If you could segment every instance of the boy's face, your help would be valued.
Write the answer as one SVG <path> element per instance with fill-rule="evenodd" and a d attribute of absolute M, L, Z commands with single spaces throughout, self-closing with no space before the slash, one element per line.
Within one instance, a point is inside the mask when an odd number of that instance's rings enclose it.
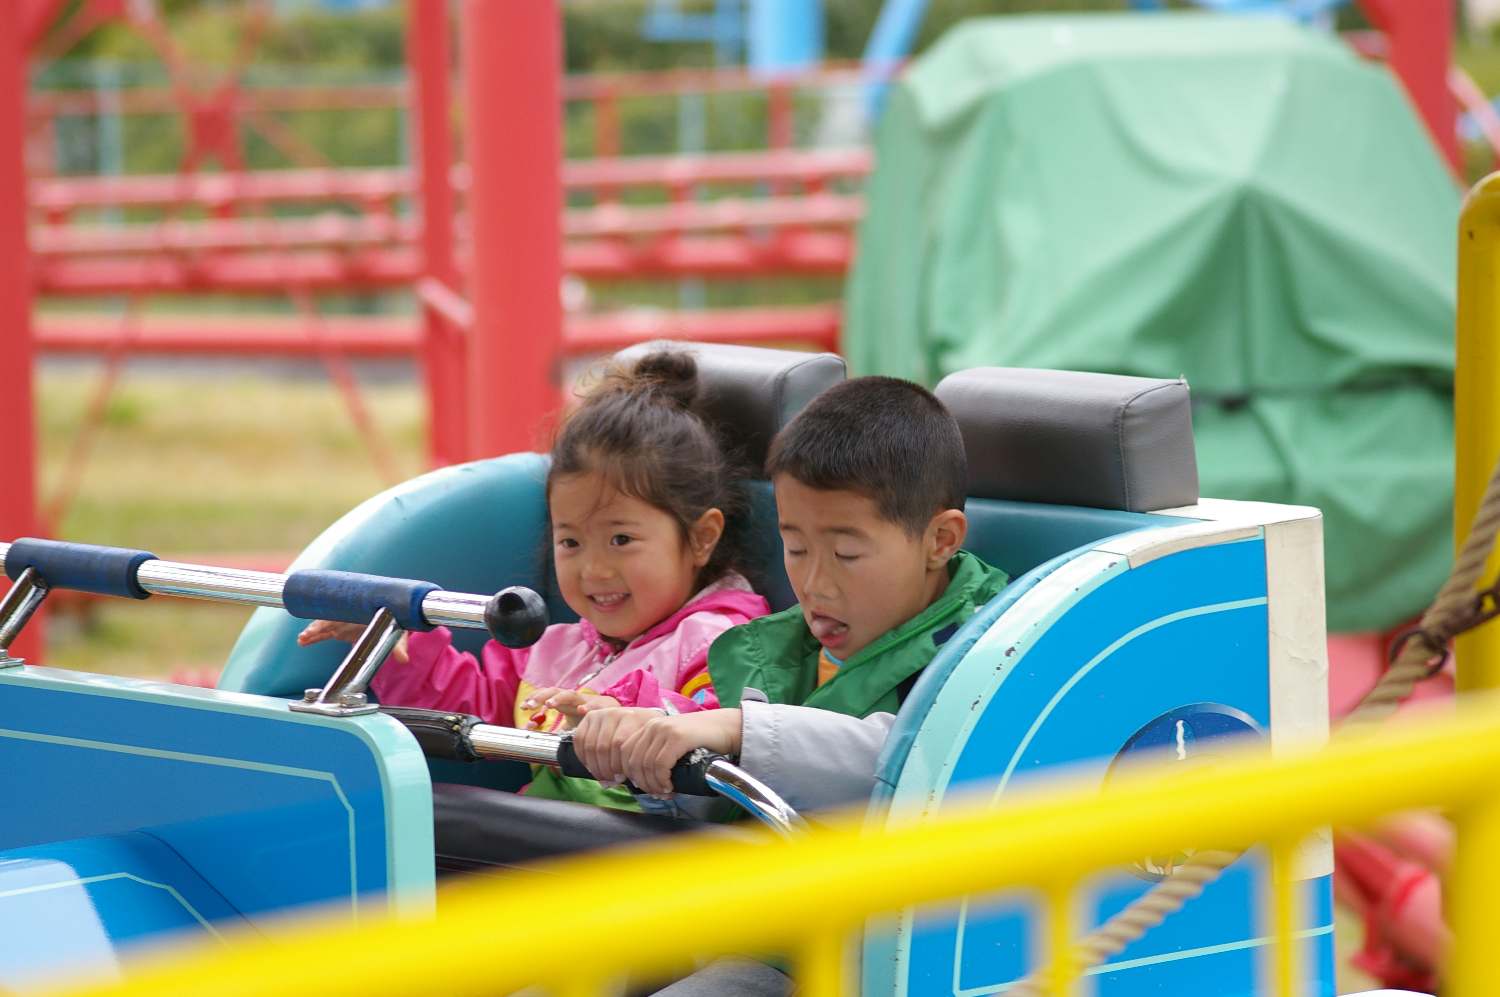
<path fill-rule="evenodd" d="M 937 524 L 946 517 L 964 518 L 960 512 L 940 513 L 921 537 L 882 517 L 874 500 L 854 491 L 813 489 L 785 473 L 773 479 L 786 570 L 810 631 L 833 657 L 845 661 L 887 632 L 919 614 L 940 594 L 947 581 L 946 563 L 963 539 L 962 528 L 952 544 Z"/>

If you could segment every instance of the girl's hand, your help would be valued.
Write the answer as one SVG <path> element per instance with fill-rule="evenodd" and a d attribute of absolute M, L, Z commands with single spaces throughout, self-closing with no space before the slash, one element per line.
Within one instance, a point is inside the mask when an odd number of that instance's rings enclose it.
<path fill-rule="evenodd" d="M 523 709 L 533 709 L 538 711 L 527 720 L 526 729 L 531 730 L 541 729 L 549 710 L 554 710 L 563 716 L 562 729 L 571 729 L 592 710 L 620 707 L 620 702 L 613 697 L 554 687 L 535 690 L 521 705 Z"/>
<path fill-rule="evenodd" d="M 573 737 L 574 748 L 580 760 L 596 778 L 605 783 L 616 783 L 622 780 L 624 771 L 621 749 L 628 739 L 648 723 L 663 718 L 663 711 L 654 708 L 618 707 L 596 709 L 585 713 L 578 725 Z"/>
<path fill-rule="evenodd" d="M 311 623 L 298 634 L 297 641 L 300 646 L 307 646 L 328 640 L 338 640 L 352 643 L 358 639 L 365 629 L 365 625 L 329 620 L 316 620 Z M 403 633 L 389 655 L 389 659 L 403 665 L 408 662 L 407 643 L 407 634 Z"/>
<path fill-rule="evenodd" d="M 734 758 L 739 755 L 742 738 L 742 712 L 738 708 L 710 710 L 675 716 L 658 716 L 649 720 L 626 738 L 620 749 L 624 776 L 643 792 L 655 796 L 672 796 L 671 769 L 685 755 L 699 747 Z"/>
<path fill-rule="evenodd" d="M 328 640 L 338 640 L 352 643 L 362 634 L 364 627 L 358 624 L 328 620 L 315 620 L 299 633 L 297 640 L 299 645 L 307 646 Z"/>

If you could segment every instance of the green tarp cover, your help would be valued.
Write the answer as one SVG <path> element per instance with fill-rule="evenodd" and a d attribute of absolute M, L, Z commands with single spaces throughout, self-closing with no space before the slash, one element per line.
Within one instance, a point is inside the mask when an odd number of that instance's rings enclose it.
<path fill-rule="evenodd" d="M 1313 505 L 1324 510 L 1330 628 L 1345 631 L 1388 627 L 1423 609 L 1443 579 L 1450 556 L 1453 329 L 1457 188 L 1400 88 L 1384 68 L 1364 62 L 1336 38 L 1274 20 L 1184 14 L 993 18 L 961 25 L 915 62 L 889 95 L 877 138 L 877 162 L 847 294 L 844 347 L 854 371 L 907 377 L 930 384 L 953 370 L 988 365 L 1075 369 L 1189 378 L 1203 495 Z"/>

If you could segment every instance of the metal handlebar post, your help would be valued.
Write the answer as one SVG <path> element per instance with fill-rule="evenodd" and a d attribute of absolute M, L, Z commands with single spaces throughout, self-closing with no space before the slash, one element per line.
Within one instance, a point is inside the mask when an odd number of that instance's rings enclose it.
<path fill-rule="evenodd" d="M 10 646 L 44 600 L 49 590 L 45 583 L 32 568 L 27 568 L 20 575 L 0 602 L 0 669 L 22 665 L 25 659 L 9 654 Z"/>
<path fill-rule="evenodd" d="M 291 710 L 333 716 L 350 716 L 376 712 L 379 708 L 368 700 L 364 690 L 404 633 L 388 609 L 380 609 L 374 616 L 325 686 L 306 690 L 303 701 L 290 703 Z"/>

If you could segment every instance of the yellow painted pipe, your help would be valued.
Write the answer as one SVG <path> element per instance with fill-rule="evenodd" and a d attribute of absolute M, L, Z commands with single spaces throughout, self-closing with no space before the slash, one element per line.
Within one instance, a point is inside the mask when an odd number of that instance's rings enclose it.
<path fill-rule="evenodd" d="M 1462 543 L 1489 478 L 1500 457 L 1500 172 L 1481 180 L 1468 194 L 1461 212 L 1459 230 L 1455 392 L 1455 482 L 1454 513 L 1455 547 Z M 1456 643 L 1458 688 L 1465 691 L 1500 688 L 1500 627 L 1487 626 L 1461 636 Z M 1492 554 L 1486 578 L 1493 578 L 1500 561 Z"/>
<path fill-rule="evenodd" d="M 1277 843 L 1271 848 L 1270 918 L 1269 933 L 1275 940 L 1272 952 L 1270 976 L 1276 997 L 1295 997 L 1302 992 L 1300 962 L 1296 935 L 1301 925 L 1298 896 L 1301 884 L 1294 879 L 1294 871 L 1300 842 L 1294 837 Z"/>
<path fill-rule="evenodd" d="M 1445 969 L 1442 991 L 1446 997 L 1494 997 L 1500 993 L 1500 962 L 1489 941 L 1493 936 L 1500 907 L 1500 798 L 1491 797 L 1454 812 L 1458 832 L 1453 866 L 1445 881 L 1447 917 L 1453 931 L 1454 945 Z"/>
<path fill-rule="evenodd" d="M 1450 807 L 1459 824 L 1461 879 L 1455 906 L 1458 948 L 1448 984 L 1461 997 L 1500 993 L 1488 919 L 1500 899 L 1500 694 L 1477 694 L 1446 711 L 1338 734 L 1324 751 L 1300 750 L 1272 759 L 1257 745 L 1226 752 L 1221 763 L 1197 769 L 1171 765 L 1122 772 L 1101 792 L 1096 773 L 1056 779 L 1009 794 L 998 808 L 981 799 L 929 819 L 869 834 L 862 812 L 834 820 L 826 827 L 787 840 L 666 842 L 558 862 L 532 872 L 456 883 L 441 890 L 436 918 L 303 919 L 264 937 L 242 937 L 227 949 L 202 945 L 135 969 L 126 980 L 63 992 L 79 997 L 121 997 L 208 992 L 225 997 L 299 992 L 362 997 L 419 992 L 439 978 L 446 997 L 506 993 L 539 981 L 672 971 L 699 954 L 819 950 L 809 966 L 822 993 L 838 989 L 828 968 L 829 925 L 854 925 L 871 914 L 1015 886 L 1045 889 L 1061 881 L 1080 881 L 1093 871 L 1128 865 L 1139 856 L 1192 847 L 1239 848 L 1258 841 L 1285 841 L 1329 824 L 1359 826 L 1389 813 L 1431 805 Z"/>

